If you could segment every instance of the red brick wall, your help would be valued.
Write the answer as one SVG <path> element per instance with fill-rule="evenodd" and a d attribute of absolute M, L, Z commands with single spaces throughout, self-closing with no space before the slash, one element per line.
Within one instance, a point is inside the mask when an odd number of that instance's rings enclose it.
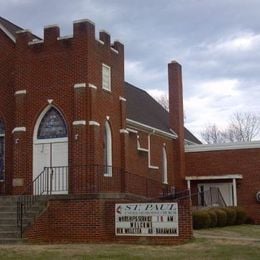
<path fill-rule="evenodd" d="M 120 133 L 120 129 L 125 129 L 126 123 L 125 101 L 120 101 L 120 97 L 124 97 L 124 46 L 118 42 L 111 44 L 109 35 L 104 32 L 100 33 L 99 40 L 95 40 L 95 27 L 91 22 L 83 21 L 73 25 L 73 37 L 64 39 L 57 39 L 61 35 L 57 26 L 44 28 L 44 40 L 36 44 L 31 44 L 32 36 L 30 32 L 25 31 L 17 34 L 15 53 L 15 60 L 11 60 L 15 65 L 14 88 L 9 88 L 4 80 L 4 87 L 9 96 L 5 99 L 9 102 L 6 109 L 0 107 L 0 111 L 6 111 L 12 113 L 12 127 L 7 126 L 7 135 L 10 148 L 7 168 L 14 167 L 7 175 L 9 179 L 18 178 L 24 180 L 24 185 L 19 187 L 13 187 L 13 194 L 19 194 L 23 192 L 25 187 L 32 181 L 33 167 L 33 137 L 35 125 L 40 114 L 49 104 L 48 100 L 52 100 L 52 105 L 58 108 L 63 115 L 68 127 L 69 165 L 76 165 L 103 164 L 103 141 L 105 121 L 109 118 L 112 134 L 113 166 L 119 169 L 123 168 L 128 172 L 151 179 L 156 184 L 149 184 L 145 186 L 135 178 L 125 177 L 132 192 L 142 195 L 147 195 L 146 189 L 153 190 L 149 195 L 158 197 L 162 192 L 161 185 L 163 177 L 162 168 L 162 149 L 165 143 L 168 161 L 168 184 L 178 188 L 182 186 L 182 179 L 180 163 L 179 151 L 180 145 L 178 140 L 172 140 L 156 135 L 151 134 L 151 164 L 160 168 L 158 169 L 148 169 L 148 153 L 137 151 L 136 135 Z M 111 67 L 112 83 L 112 92 L 102 90 L 102 62 Z M 71 172 L 70 177 L 70 192 L 76 193 L 81 181 L 77 179 L 78 174 Z M 139 130 L 141 146 L 147 148 L 147 141 L 148 133 Z M 88 87 L 73 89 L 75 83 L 89 83 L 97 86 L 96 90 Z M 9 70 L 3 70 L 2 77 L 12 80 L 10 70 L 14 69 L 11 65 Z M 26 127 L 26 132 L 10 133 L 14 127 Z M 86 120 L 87 125 L 79 126 L 73 126 L 73 121 Z M 14 96 L 14 91 L 26 90 L 26 94 Z M 97 121 L 101 126 L 89 126 L 88 121 Z M 111 190 L 118 192 L 118 183 L 115 183 Z M 17 144 L 12 145 L 11 138 L 18 140 Z M 8 42 L 9 49 L 14 51 L 14 46 Z"/>
<path fill-rule="evenodd" d="M 175 140 L 169 139 L 164 137 L 138 130 L 138 134 L 133 133 L 129 133 L 126 137 L 126 170 L 130 173 L 145 177 L 153 180 L 159 183 L 163 183 L 163 162 L 162 153 L 164 145 L 166 149 L 167 155 L 167 161 L 168 183 L 171 186 L 173 186 L 178 189 L 182 189 L 184 184 L 180 184 L 183 180 L 180 175 L 179 168 L 179 163 L 178 158 L 176 152 L 176 148 L 178 145 Z M 147 142 L 149 134 L 151 134 L 150 140 L 151 140 L 150 152 L 151 158 L 151 166 L 159 166 L 159 169 L 153 169 L 148 167 L 148 151 L 139 151 L 137 148 L 137 135 L 139 136 L 139 140 L 141 148 L 148 149 L 148 142 Z M 145 184 L 137 183 L 134 177 L 126 182 L 136 188 L 136 192 L 141 195 L 144 190 L 143 185 Z M 159 191 L 155 196 L 156 196 L 163 191 Z"/>
<path fill-rule="evenodd" d="M 119 97 L 124 95 L 124 46 L 116 41 L 113 46 L 115 51 L 111 50 L 110 35 L 101 32 L 100 39 L 104 40 L 104 45 L 95 39 L 95 28 L 91 22 L 74 23 L 73 38 L 57 40 L 59 36 L 59 27 L 45 28 L 43 43 L 28 45 L 31 38 L 30 33 L 26 32 L 17 34 L 15 90 L 27 90 L 26 95 L 16 97 L 16 126 L 26 126 L 26 133 L 15 133 L 15 138 L 19 137 L 20 141 L 18 145 L 14 146 L 14 178 L 24 178 L 24 186 L 28 185 L 32 179 L 33 134 L 36 121 L 43 110 L 48 104 L 49 99 L 53 100 L 52 104 L 60 110 L 64 117 L 68 127 L 69 151 L 69 164 L 85 165 L 92 163 L 103 164 L 103 146 L 104 124 L 108 117 L 112 128 L 113 144 L 113 165 L 121 168 L 122 161 L 121 154 L 120 129 L 125 112 L 122 116 Z M 102 63 L 111 66 L 112 80 L 112 92 L 102 90 Z M 97 90 L 87 88 L 73 89 L 75 83 L 90 83 L 97 86 Z M 72 122 L 79 120 L 86 120 L 87 126 L 73 126 Z M 89 126 L 88 121 L 97 121 L 101 126 Z M 13 193 L 20 193 L 25 187 L 15 187 Z M 74 136 L 78 135 L 77 141 Z"/>
<path fill-rule="evenodd" d="M 184 189 L 184 184 L 183 179 L 185 176 L 185 166 L 184 143 L 184 123 L 183 102 L 183 98 L 182 75 L 182 69 L 180 64 L 174 61 L 168 64 L 168 70 L 169 92 L 169 125 L 172 130 L 174 130 L 178 137 L 174 142 L 174 156 L 173 158 L 174 162 L 174 166 L 178 175 L 178 178 L 176 178 L 176 186 L 180 188 L 180 189 Z"/>
<path fill-rule="evenodd" d="M 112 197 L 109 199 L 100 199 L 96 198 L 90 199 L 85 199 L 81 198 L 75 199 L 58 199 L 50 200 L 47 210 L 39 217 L 31 227 L 26 230 L 25 237 L 33 241 L 39 241 L 56 243 L 67 242 L 124 242 L 129 243 L 140 242 L 158 244 L 179 244 L 188 240 L 192 237 L 191 213 L 190 208 L 190 200 L 185 200 L 179 201 L 179 237 L 125 237 L 115 236 L 115 204 L 118 203 L 136 202 L 140 203 L 141 199 L 125 198 L 122 197 L 117 199 Z"/>
<path fill-rule="evenodd" d="M 14 68 L 15 50 L 15 46 L 13 42 L 0 30 L 0 46 L 1 44 L 0 53 L 0 118 L 4 121 L 5 127 L 5 181 L 0 183 L 0 193 L 11 193 L 12 171 L 12 152 L 13 140 L 12 131 L 14 127 L 14 93 L 13 76 Z"/>
<path fill-rule="evenodd" d="M 260 208 L 259 201 L 257 204 L 256 197 L 256 192 L 260 190 L 260 177 L 259 173 L 260 167 L 260 149 L 245 149 L 241 150 L 212 151 L 208 152 L 198 152 L 186 153 L 186 176 L 203 176 L 207 175 L 212 176 L 217 175 L 240 174 L 243 176 L 243 179 L 237 181 L 237 195 L 238 205 L 244 207 L 252 218 L 254 218 L 257 223 L 260 223 Z"/>

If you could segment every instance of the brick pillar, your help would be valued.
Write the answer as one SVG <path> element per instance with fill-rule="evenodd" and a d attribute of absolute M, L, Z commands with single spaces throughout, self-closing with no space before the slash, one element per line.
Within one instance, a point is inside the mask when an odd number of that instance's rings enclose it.
<path fill-rule="evenodd" d="M 13 194 L 19 194 L 23 192 L 25 188 L 32 180 L 32 175 L 28 174 L 26 165 L 27 161 L 27 151 L 26 128 L 26 90 L 19 90 L 21 91 L 16 91 L 15 96 L 15 109 L 16 113 L 15 118 L 15 127 L 13 130 L 13 170 L 14 170 L 12 183 L 13 187 Z"/>
<path fill-rule="evenodd" d="M 70 170 L 69 190 L 71 194 L 83 192 L 84 186 L 82 185 L 86 183 L 86 176 L 85 172 L 86 170 L 88 149 L 87 144 L 88 140 L 87 139 L 87 88 L 86 83 L 78 83 L 74 85 L 74 100 L 73 109 L 74 113 L 73 118 L 72 129 L 71 148 L 72 146 L 71 159 L 71 165 L 76 167 L 72 167 Z"/>
<path fill-rule="evenodd" d="M 184 142 L 184 123 L 183 102 L 183 98 L 182 75 L 182 69 L 180 64 L 175 61 L 168 64 L 168 69 L 169 91 L 169 124 L 172 130 L 174 130 L 178 137 L 177 139 L 173 141 L 174 151 L 174 156 L 173 160 L 174 164 L 174 170 L 175 177 L 174 175 L 175 184 L 178 189 L 184 189 L 185 185 L 185 180 L 184 182 L 185 174 L 185 165 Z"/>
<path fill-rule="evenodd" d="M 125 99 L 122 97 L 120 97 L 120 117 L 121 115 L 120 122 L 120 135 L 121 153 L 121 171 L 122 169 L 121 176 L 121 192 L 125 192 L 125 180 L 126 162 L 126 140 L 128 132 L 127 133 L 126 126 L 126 99 Z"/>

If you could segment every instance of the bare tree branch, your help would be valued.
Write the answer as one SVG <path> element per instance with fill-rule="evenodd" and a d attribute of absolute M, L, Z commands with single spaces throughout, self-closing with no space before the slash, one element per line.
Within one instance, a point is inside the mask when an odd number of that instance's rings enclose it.
<path fill-rule="evenodd" d="M 167 111 L 169 111 L 169 101 L 167 96 L 165 95 L 161 95 L 161 96 L 156 98 L 156 101 Z"/>
<path fill-rule="evenodd" d="M 205 128 L 201 133 L 202 138 L 204 139 L 206 143 L 211 144 L 217 143 L 238 142 L 249 142 L 253 140 L 260 132 L 260 118 L 256 114 L 248 112 L 242 113 L 238 112 L 234 113 L 230 120 L 229 124 L 227 128 L 223 130 L 218 129 L 218 128 L 215 124 L 207 126 Z"/>

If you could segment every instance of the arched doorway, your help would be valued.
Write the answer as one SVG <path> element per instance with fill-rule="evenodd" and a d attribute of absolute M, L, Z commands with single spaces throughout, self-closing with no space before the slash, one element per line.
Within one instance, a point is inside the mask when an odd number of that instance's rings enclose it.
<path fill-rule="evenodd" d="M 44 193 L 59 194 L 68 194 L 68 133 L 66 124 L 64 118 L 59 110 L 52 106 L 48 106 L 41 114 L 38 119 L 34 128 L 33 147 L 33 181 L 44 171 L 44 167 L 50 167 L 44 174 L 46 177 L 37 184 L 34 188 L 34 194 Z"/>

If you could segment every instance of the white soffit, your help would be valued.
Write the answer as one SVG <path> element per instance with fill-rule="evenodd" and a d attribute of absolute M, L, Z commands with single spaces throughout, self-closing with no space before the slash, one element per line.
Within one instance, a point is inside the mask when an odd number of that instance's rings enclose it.
<path fill-rule="evenodd" d="M 205 152 L 209 151 L 234 150 L 249 149 L 253 149 L 260 148 L 260 141 L 254 141 L 250 142 L 240 142 L 234 143 L 216 144 L 211 144 L 193 145 L 186 145 L 185 148 L 185 152 Z"/>
<path fill-rule="evenodd" d="M 244 177 L 240 174 L 231 174 L 229 175 L 220 175 L 204 176 L 187 176 L 186 175 L 185 180 L 189 181 L 187 180 L 211 180 L 228 179 L 241 179 Z"/>

